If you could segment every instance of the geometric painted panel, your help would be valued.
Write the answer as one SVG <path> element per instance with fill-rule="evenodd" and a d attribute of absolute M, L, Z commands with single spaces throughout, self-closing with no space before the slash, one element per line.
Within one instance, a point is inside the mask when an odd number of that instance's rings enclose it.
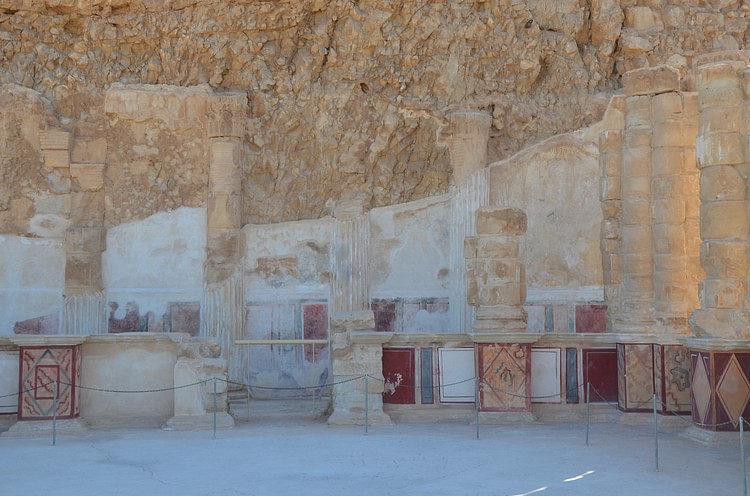
<path fill-rule="evenodd" d="M 480 377 L 480 410 L 485 411 L 508 412 L 531 411 L 531 349 L 529 344 L 478 344 L 478 354 Z"/>
<path fill-rule="evenodd" d="M 69 346 L 19 346 L 19 403 L 18 420 L 45 420 L 53 418 L 55 381 L 57 383 L 57 419 L 71 419 L 79 416 L 79 390 L 81 359 L 81 345 Z"/>
<path fill-rule="evenodd" d="M 708 424 L 708 415 L 711 402 L 711 386 L 706 362 L 708 357 L 702 357 L 701 354 L 696 354 L 694 359 L 692 385 L 693 397 L 693 417 L 695 422 L 699 424 Z"/>
<path fill-rule="evenodd" d="M 415 404 L 415 348 L 384 348 L 382 359 L 383 374 L 385 381 L 383 397 L 383 403 L 402 404 Z"/>
<path fill-rule="evenodd" d="M 733 354 L 730 359 L 719 380 L 717 386 L 717 395 L 729 416 L 730 421 L 736 428 L 740 418 L 750 398 L 750 384 L 737 359 L 736 355 Z"/>

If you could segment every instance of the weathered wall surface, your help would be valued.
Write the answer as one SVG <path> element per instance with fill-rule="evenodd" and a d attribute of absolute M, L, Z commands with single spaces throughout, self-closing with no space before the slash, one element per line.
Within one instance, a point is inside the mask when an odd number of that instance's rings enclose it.
<path fill-rule="evenodd" d="M 57 334 L 60 329 L 60 321 L 65 269 L 65 254 L 61 240 L 38 239 L 12 236 L 0 236 L 0 335 L 11 335 L 15 333 L 34 334 Z"/>
<path fill-rule="evenodd" d="M 450 111 L 462 106 L 486 108 L 493 116 L 489 156 L 494 162 L 544 138 L 581 127 L 598 119 L 607 101 L 599 93 L 618 88 L 624 71 L 666 61 L 682 69 L 696 54 L 716 49 L 739 49 L 745 45 L 748 6 L 738 0 L 710 2 L 663 0 L 567 0 L 558 2 L 509 0 L 434 2 L 363 0 L 278 2 L 194 0 L 151 2 L 140 0 L 10 0 L 0 10 L 0 37 L 3 41 L 0 83 L 15 83 L 38 91 L 52 102 L 64 128 L 80 139 L 79 152 L 97 151 L 99 141 L 114 132 L 143 147 L 140 151 L 111 149 L 113 159 L 131 161 L 136 165 L 130 178 L 110 169 L 107 177 L 121 188 L 122 211 L 110 221 L 130 220 L 135 202 L 145 200 L 144 216 L 174 205 L 176 191 L 196 206 L 193 186 L 203 180 L 201 167 L 190 168 L 191 177 L 180 166 L 205 152 L 170 149 L 167 140 L 160 145 L 147 144 L 148 136 L 164 137 L 163 125 L 145 124 L 138 137 L 133 129 L 108 126 L 104 92 L 113 82 L 190 86 L 205 84 L 216 90 L 246 90 L 250 99 L 244 143 L 246 153 L 244 223 L 261 223 L 321 217 L 328 213 L 327 201 L 337 199 L 342 191 L 361 191 L 371 196 L 371 206 L 391 205 L 446 192 L 451 176 L 447 148 L 434 145 Z M 0 200 L 0 227 L 10 233 L 7 219 L 30 218 L 30 204 L 14 193 L 14 211 L 9 216 L 7 200 Z M 11 153 L 24 161 L 40 162 L 30 148 L 21 147 Z M 17 161 L 2 172 L 13 177 L 31 173 Z M 151 163 L 150 146 L 167 159 Z"/>
<path fill-rule="evenodd" d="M 531 148 L 507 160 L 493 165 L 491 169 L 490 205 L 514 207 L 523 210 L 528 218 L 527 244 L 524 259 L 529 300 L 578 300 L 603 299 L 602 284 L 602 269 L 599 236 L 602 215 L 599 197 L 599 167 L 597 146 L 573 135 L 561 135 Z"/>
<path fill-rule="evenodd" d="M 143 220 L 120 225 L 107 231 L 107 249 L 103 254 L 103 278 L 110 309 L 109 332 L 125 332 L 144 331 L 159 332 L 166 330 L 196 334 L 200 324 L 198 311 L 203 295 L 203 273 L 206 243 L 206 209 L 181 208 L 171 212 L 162 212 Z"/>

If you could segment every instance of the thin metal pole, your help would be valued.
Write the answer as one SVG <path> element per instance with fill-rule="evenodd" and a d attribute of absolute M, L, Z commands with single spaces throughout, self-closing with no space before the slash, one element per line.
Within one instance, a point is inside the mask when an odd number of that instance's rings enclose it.
<path fill-rule="evenodd" d="M 744 490 L 743 495 L 747 496 L 748 493 L 746 461 L 744 447 L 744 421 L 743 417 L 739 417 L 740 427 L 740 451 L 743 469 L 743 484 Z"/>
<path fill-rule="evenodd" d="M 365 388 L 364 386 L 365 392 L 365 433 L 368 433 L 369 413 L 369 389 L 368 376 L 366 375 L 364 376 Z"/>
<path fill-rule="evenodd" d="M 247 420 L 249 423 L 250 419 L 250 386 L 248 385 L 246 386 L 247 396 Z"/>
<path fill-rule="evenodd" d="M 479 399 L 479 378 L 475 378 L 475 413 L 476 435 L 476 439 L 479 440 L 480 438 L 480 430 Z"/>
<path fill-rule="evenodd" d="M 589 445 L 590 417 L 590 382 L 587 382 L 586 401 L 586 445 Z"/>
<path fill-rule="evenodd" d="M 654 431 L 655 453 L 655 467 L 657 472 L 659 472 L 659 461 L 658 438 L 658 427 L 657 406 L 657 402 L 656 393 L 653 396 L 653 404 L 654 426 Z"/>
<path fill-rule="evenodd" d="M 217 418 L 216 420 L 217 412 L 217 384 L 216 377 L 214 377 L 213 382 L 213 439 L 216 439 L 216 430 Z"/>
<path fill-rule="evenodd" d="M 57 418 L 58 398 L 58 383 L 56 379 L 53 384 L 53 412 L 52 435 L 52 442 L 53 446 L 56 445 L 56 422 Z"/>

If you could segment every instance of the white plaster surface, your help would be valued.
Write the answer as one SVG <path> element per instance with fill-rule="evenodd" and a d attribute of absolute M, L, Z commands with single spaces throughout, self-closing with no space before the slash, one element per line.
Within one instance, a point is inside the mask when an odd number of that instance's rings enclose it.
<path fill-rule="evenodd" d="M 591 424 L 590 445 L 585 445 L 585 427 L 580 424 L 556 424 L 521 426 L 482 426 L 480 440 L 475 439 L 475 427 L 463 424 L 403 424 L 392 427 L 371 427 L 366 435 L 362 427 L 330 427 L 319 421 L 276 421 L 246 423 L 230 430 L 218 431 L 214 441 L 211 432 L 182 432 L 157 430 L 91 430 L 81 437 L 59 436 L 53 448 L 49 435 L 37 438 L 0 438 L 0 451 L 10 455 L 3 458 L 2 487 L 7 494 L 110 495 L 156 494 L 165 496 L 274 495 L 416 495 L 582 496 L 659 495 L 726 496 L 743 494 L 743 474 L 737 437 L 727 444 L 707 446 L 679 437 L 680 429 L 659 429 L 660 470 L 655 472 L 653 429 L 649 423 L 638 426 Z M 29 471 L 29 461 L 45 469 Z"/>
<path fill-rule="evenodd" d="M 491 176 L 490 201 L 492 205 L 515 207 L 525 211 L 528 218 L 525 259 L 528 294 L 527 301 L 552 300 L 597 300 L 603 298 L 603 279 L 600 246 L 600 235 L 602 212 L 599 196 L 599 166 L 597 145 L 572 135 L 560 135 L 527 149 L 504 161 L 492 165 Z"/>
<path fill-rule="evenodd" d="M 371 286 L 371 296 L 377 298 L 410 297 L 429 297 L 448 296 L 450 287 L 449 275 L 449 225 L 451 212 L 449 199 L 445 197 L 435 197 L 399 205 L 370 210 L 371 228 L 370 268 Z"/>
<path fill-rule="evenodd" d="M 206 210 L 197 208 L 180 208 L 170 212 L 161 212 L 145 219 L 113 227 L 107 232 L 107 248 L 103 255 L 103 276 L 108 301 L 116 301 L 120 305 L 115 317 L 124 318 L 127 301 L 137 302 L 141 316 L 150 311 L 158 315 L 164 314 L 168 302 L 198 302 L 202 300 L 206 239 Z"/>
<path fill-rule="evenodd" d="M 19 369 L 18 357 L 19 355 L 18 351 L 4 351 L 0 350 L 0 414 L 16 413 L 17 397 L 16 392 L 18 391 L 19 379 L 18 375 Z"/>
<path fill-rule="evenodd" d="M 54 314 L 59 315 L 61 311 L 65 269 L 65 256 L 62 241 L 58 239 L 42 239 L 0 235 L 0 335 L 12 335 L 15 322 Z"/>
<path fill-rule="evenodd" d="M 248 225 L 243 228 L 246 249 L 245 256 L 245 293 L 248 301 L 273 301 L 279 299 L 295 299 L 303 297 L 318 298 L 322 297 L 326 298 L 329 292 L 328 275 L 332 271 L 329 254 L 333 224 L 331 217 L 322 219 L 265 225 Z"/>

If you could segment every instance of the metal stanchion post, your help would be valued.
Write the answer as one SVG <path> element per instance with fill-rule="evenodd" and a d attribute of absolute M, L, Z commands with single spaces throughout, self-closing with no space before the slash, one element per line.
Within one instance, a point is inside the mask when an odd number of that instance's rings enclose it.
<path fill-rule="evenodd" d="M 250 386 L 248 385 L 246 386 L 247 396 L 247 420 L 249 423 L 250 419 Z"/>
<path fill-rule="evenodd" d="M 479 403 L 479 378 L 475 378 L 475 412 L 476 434 L 476 439 L 479 440 L 480 438 L 480 426 Z"/>
<path fill-rule="evenodd" d="M 659 470 L 659 463 L 658 440 L 658 427 L 657 406 L 657 402 L 656 393 L 653 396 L 653 404 L 654 426 L 654 430 L 655 452 L 655 466 L 657 473 Z"/>
<path fill-rule="evenodd" d="M 589 445 L 589 441 L 590 419 L 590 383 L 591 382 L 587 383 L 586 400 L 586 445 Z"/>
<path fill-rule="evenodd" d="M 213 439 L 216 439 L 216 425 L 217 421 L 216 417 L 217 413 L 217 388 L 216 377 L 214 377 L 213 382 Z"/>
<path fill-rule="evenodd" d="M 366 374 L 364 377 L 365 387 L 364 385 L 365 403 L 365 433 L 368 433 L 369 411 L 369 390 L 368 377 Z"/>
<path fill-rule="evenodd" d="M 53 411 L 52 434 L 52 446 L 56 445 L 56 424 L 57 416 L 58 394 L 58 383 L 56 379 L 53 384 Z"/>
<path fill-rule="evenodd" d="M 743 468 L 743 480 L 744 496 L 747 496 L 747 475 L 746 460 L 744 448 L 744 421 L 743 417 L 739 417 L 740 427 L 740 450 Z"/>

